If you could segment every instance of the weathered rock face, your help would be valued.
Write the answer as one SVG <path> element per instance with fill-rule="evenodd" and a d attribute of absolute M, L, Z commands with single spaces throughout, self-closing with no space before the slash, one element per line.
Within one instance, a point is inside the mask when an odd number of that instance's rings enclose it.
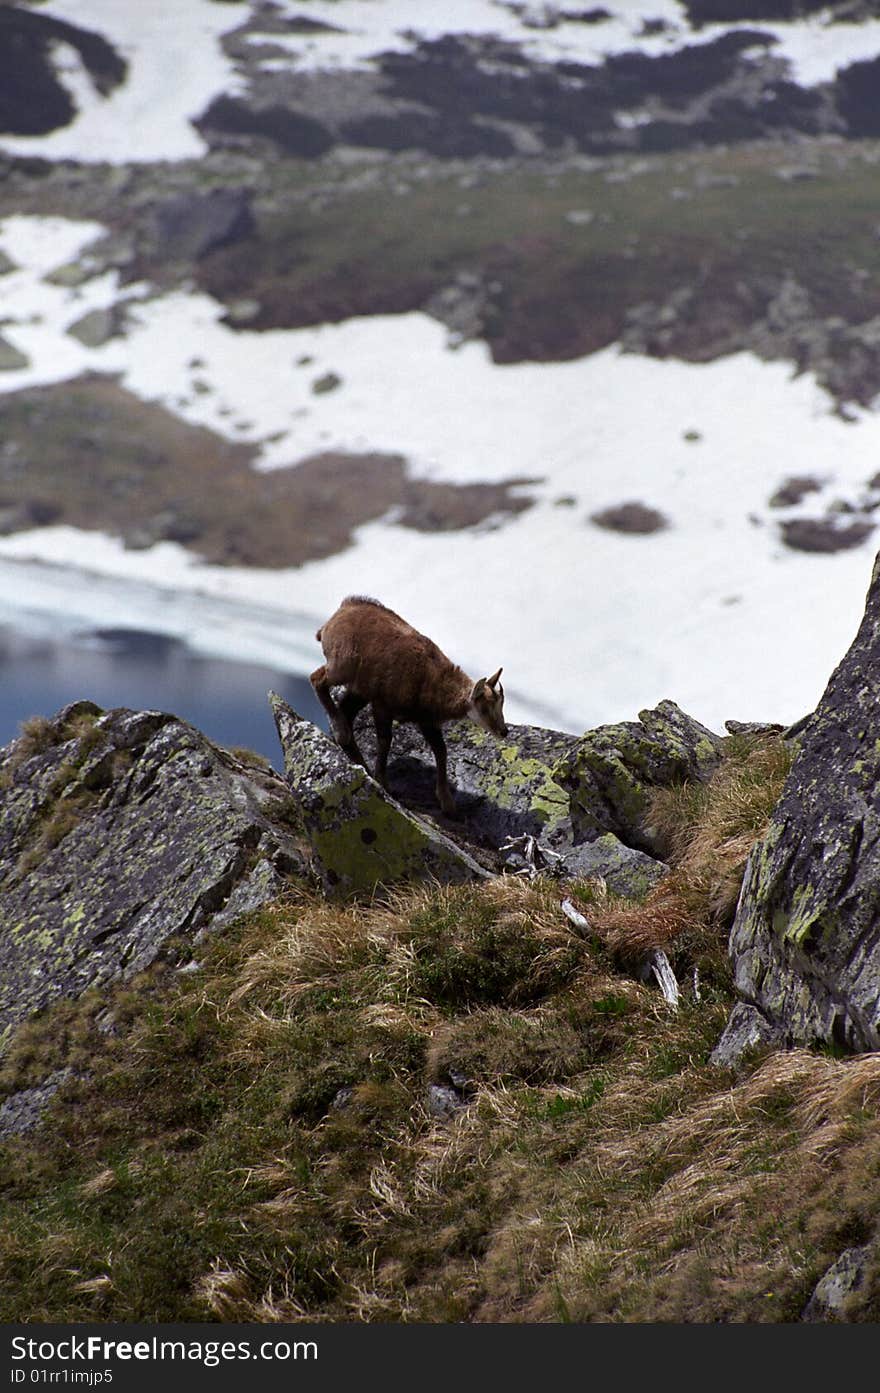
<path fill-rule="evenodd" d="M 448 726 L 449 765 L 461 817 L 452 824 L 435 807 L 433 758 L 411 726 L 397 726 L 390 786 L 409 806 L 399 804 L 316 727 L 270 693 L 285 759 L 286 778 L 259 761 L 223 751 L 190 725 L 164 712 L 104 711 L 86 700 L 66 708 L 51 720 L 30 722 L 20 738 L 0 753 L 0 1035 L 56 999 L 130 976 L 153 961 L 174 938 L 181 947 L 274 898 L 293 880 L 343 895 L 370 893 L 378 886 L 420 879 L 462 881 L 504 870 L 551 868 L 568 877 L 604 876 L 612 891 L 641 896 L 667 869 L 646 850 L 652 839 L 641 822 L 652 784 L 705 775 L 714 762 L 719 739 L 692 723 L 670 702 L 642 715 L 641 721 L 575 736 L 532 727 L 512 727 L 508 741 L 499 742 L 466 721 Z M 369 721 L 358 734 L 369 752 Z M 33 1109 L 25 1098 L 19 1110 L 26 1122 Z"/>
<path fill-rule="evenodd" d="M 310 722 L 298 716 L 277 694 L 271 692 L 269 698 L 284 753 L 285 768 L 312 851 L 311 867 L 328 893 L 354 894 L 372 890 L 377 884 L 429 878 L 445 881 L 462 881 L 487 875 L 480 865 L 430 824 L 396 804 L 362 766 L 351 762 L 338 746 Z"/>
<path fill-rule="evenodd" d="M 90 702 L 79 702 L 0 752 L 0 1031 L 63 995 L 76 996 L 86 989 L 136 972 L 154 959 L 171 936 L 196 934 L 278 895 L 288 876 L 307 870 L 303 844 L 276 811 L 290 798 L 285 782 L 275 771 L 244 763 L 216 747 L 194 728 L 168 714 L 120 709 L 104 713 Z"/>
<path fill-rule="evenodd" d="M 835 671 L 816 711 L 801 733 L 800 748 L 767 833 L 751 852 L 730 943 L 737 989 L 748 1006 L 763 1018 L 763 1038 L 778 1036 L 790 1043 L 833 1042 L 855 1051 L 880 1049 L 880 682 L 880 564 L 876 562 L 862 625 L 847 655 Z M 727 1063 L 736 1022 L 732 1019 L 715 1055 Z"/>
<path fill-rule="evenodd" d="M 640 711 L 638 721 L 603 726 L 587 732 L 555 767 L 555 777 L 571 796 L 571 817 L 575 841 L 592 840 L 606 832 L 613 832 L 620 840 L 647 853 L 657 854 L 655 837 L 644 821 L 652 789 L 684 781 L 706 781 L 719 761 L 722 744 L 720 737 L 685 714 L 673 701 L 662 701 L 655 709 Z"/>
<path fill-rule="evenodd" d="M 846 1249 L 821 1278 L 802 1313 L 801 1319 L 806 1322 L 845 1322 L 859 1315 L 869 1272 L 873 1266 L 876 1271 L 877 1255 L 876 1245 L 869 1244 L 859 1247 Z"/>
<path fill-rule="evenodd" d="M 463 826 L 477 845 L 497 850 L 507 842 L 533 837 L 563 860 L 557 869 L 571 877 L 602 876 L 613 891 L 640 896 L 665 872 L 657 841 L 644 819 L 652 790 L 678 781 L 708 779 L 720 756 L 721 738 L 687 716 L 670 700 L 640 714 L 639 721 L 601 727 L 580 737 L 539 727 L 510 725 L 506 741 L 500 742 L 466 720 L 445 726 L 449 775 Z M 396 724 L 388 771 L 391 790 L 408 804 L 436 814 L 433 759 L 415 728 Z M 357 740 L 369 761 L 374 756 L 375 744 L 368 714 L 362 713 L 356 722 Z"/>

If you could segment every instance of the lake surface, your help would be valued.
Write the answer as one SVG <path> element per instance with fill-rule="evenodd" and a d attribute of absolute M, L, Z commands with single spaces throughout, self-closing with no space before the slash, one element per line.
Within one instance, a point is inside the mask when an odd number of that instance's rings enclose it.
<path fill-rule="evenodd" d="M 181 639 L 165 634 L 121 627 L 92 629 L 62 636 L 33 635 L 7 624 L 0 624 L 0 745 L 8 744 L 19 732 L 19 723 L 33 715 L 51 716 L 69 702 L 88 698 L 104 708 L 120 707 L 166 710 L 191 722 L 219 745 L 249 748 L 267 757 L 277 769 L 283 767 L 280 747 L 266 694 L 273 689 L 299 713 L 326 728 L 326 719 L 307 678 L 252 663 L 229 661 L 196 653 Z"/>

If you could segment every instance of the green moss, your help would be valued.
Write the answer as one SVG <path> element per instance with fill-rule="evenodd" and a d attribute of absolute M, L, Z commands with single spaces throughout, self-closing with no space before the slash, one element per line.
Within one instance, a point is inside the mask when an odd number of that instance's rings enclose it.
<path fill-rule="evenodd" d="M 456 879 L 468 878 L 472 871 L 464 855 L 415 815 L 403 812 L 375 788 L 362 769 L 352 765 L 349 782 L 322 783 L 320 796 L 313 791 L 307 800 L 303 816 L 309 839 L 331 887 L 344 894 L 359 894 L 372 891 L 376 886 L 434 876 Z"/>
<path fill-rule="evenodd" d="M 568 793 L 556 782 L 550 767 L 531 757 L 522 757 L 515 746 L 502 746 L 498 752 L 498 758 L 487 769 L 483 787 L 487 798 L 502 808 L 522 807 L 524 790 L 528 796 L 527 810 L 541 826 L 545 835 L 550 835 L 567 819 L 570 809 Z M 481 743 L 486 743 L 490 738 L 480 731 Z"/>

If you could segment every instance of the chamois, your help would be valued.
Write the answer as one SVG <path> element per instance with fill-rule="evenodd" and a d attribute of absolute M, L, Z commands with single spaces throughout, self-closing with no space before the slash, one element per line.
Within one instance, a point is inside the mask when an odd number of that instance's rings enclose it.
<path fill-rule="evenodd" d="M 377 743 L 374 776 L 383 788 L 387 788 L 387 766 L 394 720 L 417 724 L 436 761 L 436 796 L 444 813 L 454 818 L 457 810 L 447 780 L 447 752 L 441 728 L 443 722 L 468 717 L 499 738 L 508 734 L 503 715 L 503 688 L 500 683 L 501 668 L 491 677 L 473 681 L 430 640 L 381 603 L 365 596 L 348 596 L 316 633 L 327 661 L 309 676 L 316 695 L 328 714 L 335 739 L 351 758 L 366 765 L 353 735 L 352 720 L 363 707 L 371 704 Z M 333 698 L 330 688 L 340 686 L 346 689 L 338 703 Z"/>

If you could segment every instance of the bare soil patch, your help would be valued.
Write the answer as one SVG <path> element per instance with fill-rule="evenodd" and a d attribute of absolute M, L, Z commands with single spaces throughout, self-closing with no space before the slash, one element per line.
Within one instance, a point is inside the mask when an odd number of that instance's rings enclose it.
<path fill-rule="evenodd" d="M 356 527 L 386 515 L 396 524 L 424 531 L 448 531 L 494 523 L 524 511 L 534 501 L 521 490 L 534 479 L 512 478 L 501 482 L 457 485 L 413 479 L 402 455 L 325 453 L 308 458 L 291 467 L 261 473 L 253 468 L 255 448 L 231 443 L 205 429 L 184 424 L 159 405 L 140 401 L 109 378 L 92 376 L 67 383 L 15 393 L 0 399 L 0 530 L 9 533 L 51 521 L 121 536 L 130 547 L 146 547 L 162 540 L 180 541 L 210 563 L 278 567 L 296 566 L 335 554 L 349 546 Z"/>

